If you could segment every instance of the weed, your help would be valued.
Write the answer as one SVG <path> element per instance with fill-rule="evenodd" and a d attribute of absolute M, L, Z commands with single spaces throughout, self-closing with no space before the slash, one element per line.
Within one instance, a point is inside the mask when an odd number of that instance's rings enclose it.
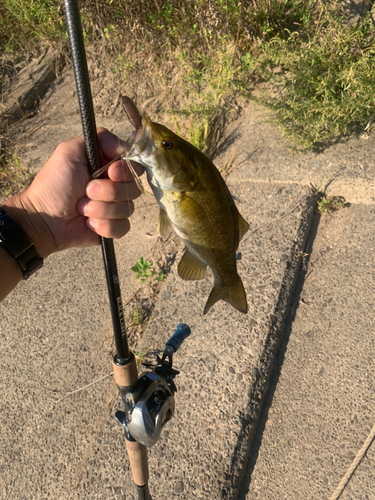
<path fill-rule="evenodd" d="M 200 123 L 196 123 L 192 120 L 185 122 L 185 126 L 183 128 L 178 120 L 174 117 L 174 122 L 176 133 L 180 136 L 184 138 L 194 146 L 198 149 L 202 151 L 206 149 L 208 145 L 207 141 L 208 131 L 208 123 L 207 119 L 201 117 Z"/>
<path fill-rule="evenodd" d="M 296 259 L 301 259 L 302 265 L 302 269 L 305 270 L 306 270 L 307 263 L 307 259 L 309 256 L 310 255 L 302 250 L 297 254 Z"/>
<path fill-rule="evenodd" d="M 164 273 L 160 272 L 158 276 L 156 276 L 156 280 L 159 282 L 163 282 L 165 278 L 165 277 Z"/>
<path fill-rule="evenodd" d="M 309 254 L 304 252 L 302 249 L 297 255 L 296 257 L 297 259 L 300 258 L 303 260 L 308 256 L 309 256 Z"/>
<path fill-rule="evenodd" d="M 348 132 L 354 124 L 368 124 L 374 113 L 374 101 L 368 98 L 375 93 L 375 66 L 373 60 L 375 52 L 375 32 L 370 15 L 355 26 L 345 25 L 342 18 L 338 18 L 319 2 L 320 14 L 317 25 L 307 33 L 293 32 L 286 40 L 279 37 L 273 39 L 262 47 L 261 62 L 261 71 L 264 78 L 272 82 L 277 91 L 277 95 L 264 94 L 261 100 L 275 111 L 277 119 L 290 139 L 305 149 L 310 149 L 315 145 L 332 139 Z M 273 72 L 276 67 L 280 69 L 275 76 Z"/>
<path fill-rule="evenodd" d="M 233 148 L 229 156 L 229 157 L 225 163 L 219 170 L 224 179 L 225 181 L 229 175 L 233 172 L 234 168 L 233 164 L 236 156 L 236 148 Z"/>
<path fill-rule="evenodd" d="M 319 200 L 317 200 L 317 206 L 318 212 L 322 214 L 324 213 L 328 213 L 330 207 L 331 201 L 326 198 L 324 196 Z"/>
<path fill-rule="evenodd" d="M 342 209 L 346 206 L 346 204 L 343 198 L 339 196 L 335 196 L 327 198 L 323 195 L 321 198 L 317 200 L 317 209 L 320 214 L 325 214 Z"/>
<path fill-rule="evenodd" d="M 316 186 L 311 185 L 312 190 L 314 194 L 317 198 L 317 212 L 320 214 L 326 214 L 335 211 L 339 210 L 347 206 L 347 204 L 342 196 L 337 196 L 327 197 L 326 194 L 326 189 L 323 189 L 324 175 L 317 184 Z"/>
<path fill-rule="evenodd" d="M 6 52 L 21 54 L 33 48 L 38 43 L 42 41 L 62 40 L 65 39 L 65 32 L 64 15 L 62 7 L 58 1 L 38 0 L 4 0 L 0 5 L 0 48 Z"/>
<path fill-rule="evenodd" d="M 145 309 L 136 302 L 127 310 L 127 319 L 126 323 L 129 337 L 133 335 L 138 336 L 138 337 L 142 335 L 145 327 L 154 320 L 148 313 L 146 309 Z M 136 356 L 141 358 L 141 357 L 145 355 L 147 351 L 139 354 Z"/>
<path fill-rule="evenodd" d="M 140 279 L 141 283 L 143 284 L 150 278 L 157 274 L 155 270 L 151 261 L 147 261 L 144 257 L 142 257 L 136 261 L 136 265 L 131 268 L 131 269 L 135 274 L 136 279 Z M 164 281 L 164 273 L 159 273 L 156 277 L 157 281 Z"/>
<path fill-rule="evenodd" d="M 149 278 L 155 275 L 156 271 L 151 267 L 153 266 L 152 262 L 148 261 L 143 257 L 140 258 L 140 259 L 136 261 L 136 265 L 131 268 L 131 270 L 136 273 L 135 274 L 136 279 L 140 279 L 141 283 L 144 284 L 147 280 Z"/>
<path fill-rule="evenodd" d="M 319 192 L 320 194 L 323 186 L 324 178 L 324 176 L 322 176 L 322 177 L 319 182 L 318 182 L 316 187 L 312 186 L 314 192 L 319 195 Z"/>

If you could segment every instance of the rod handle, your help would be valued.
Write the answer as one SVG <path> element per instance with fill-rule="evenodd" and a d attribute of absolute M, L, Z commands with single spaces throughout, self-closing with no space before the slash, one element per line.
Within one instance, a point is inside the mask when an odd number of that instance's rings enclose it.
<path fill-rule="evenodd" d="M 191 334 L 191 330 L 189 326 L 185 324 L 181 323 L 177 326 L 177 327 L 174 333 L 170 339 L 166 343 L 165 347 L 172 347 L 175 353 L 177 351 L 185 339 Z"/>
<path fill-rule="evenodd" d="M 136 441 L 130 441 L 125 439 L 131 469 L 134 482 L 138 487 L 142 486 L 147 485 L 149 478 L 149 473 L 147 457 L 147 448 L 143 445 Z"/>

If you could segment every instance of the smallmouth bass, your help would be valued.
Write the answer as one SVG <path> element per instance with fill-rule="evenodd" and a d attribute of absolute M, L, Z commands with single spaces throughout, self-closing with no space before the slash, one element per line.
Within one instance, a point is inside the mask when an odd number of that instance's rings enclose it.
<path fill-rule="evenodd" d="M 204 309 L 205 315 L 217 301 L 224 300 L 243 313 L 247 313 L 247 301 L 242 281 L 237 271 L 236 252 L 240 241 L 249 228 L 249 224 L 242 218 L 220 173 L 213 163 L 199 150 L 164 126 L 154 123 L 144 115 L 131 140 L 132 145 L 126 154 L 127 159 L 136 161 L 145 167 L 149 184 L 160 207 L 160 212 L 158 228 L 160 234 L 164 239 L 173 229 L 183 241 L 186 248 L 178 267 L 178 275 L 185 280 L 198 280 L 204 278 L 208 265 L 214 274 L 214 285 Z"/>

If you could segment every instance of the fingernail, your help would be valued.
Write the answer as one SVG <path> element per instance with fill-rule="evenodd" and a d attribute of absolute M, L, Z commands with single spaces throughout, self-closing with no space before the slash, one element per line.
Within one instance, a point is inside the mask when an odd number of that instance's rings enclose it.
<path fill-rule="evenodd" d="M 89 212 L 88 205 L 89 205 L 89 201 L 88 200 L 81 202 L 80 201 L 78 208 L 79 212 L 85 216 L 87 216 Z"/>
<path fill-rule="evenodd" d="M 114 166 L 111 172 L 111 176 L 112 180 L 117 181 L 123 180 L 125 173 L 124 169 L 122 165 L 119 165 L 115 167 Z"/>
<path fill-rule="evenodd" d="M 97 224 L 95 220 L 93 219 L 87 219 L 86 223 L 89 228 L 95 232 L 96 232 Z"/>
<path fill-rule="evenodd" d="M 101 190 L 101 187 L 99 182 L 97 181 L 92 181 L 87 185 L 86 192 L 88 197 L 92 199 L 98 198 L 100 194 Z"/>

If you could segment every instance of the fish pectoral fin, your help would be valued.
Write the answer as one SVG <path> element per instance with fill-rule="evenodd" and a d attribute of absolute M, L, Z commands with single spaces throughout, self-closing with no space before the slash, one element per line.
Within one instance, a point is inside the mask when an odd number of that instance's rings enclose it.
<path fill-rule="evenodd" d="M 203 279 L 206 273 L 206 266 L 199 261 L 187 248 L 178 265 L 178 273 L 181 278 L 185 280 L 198 280 Z"/>
<path fill-rule="evenodd" d="M 248 309 L 246 296 L 242 281 L 239 276 L 236 284 L 232 286 L 214 286 L 208 299 L 203 314 L 206 314 L 214 304 L 220 300 L 224 300 L 233 306 L 234 308 L 243 313 L 247 313 Z"/>
<path fill-rule="evenodd" d="M 238 211 L 238 217 L 239 235 L 239 241 L 241 241 L 246 232 L 249 230 L 250 226 L 241 215 Z"/>
<path fill-rule="evenodd" d="M 162 238 L 164 239 L 168 237 L 169 235 L 173 230 L 173 225 L 165 210 L 164 209 L 160 207 L 159 219 L 158 224 L 157 230 Z"/>

